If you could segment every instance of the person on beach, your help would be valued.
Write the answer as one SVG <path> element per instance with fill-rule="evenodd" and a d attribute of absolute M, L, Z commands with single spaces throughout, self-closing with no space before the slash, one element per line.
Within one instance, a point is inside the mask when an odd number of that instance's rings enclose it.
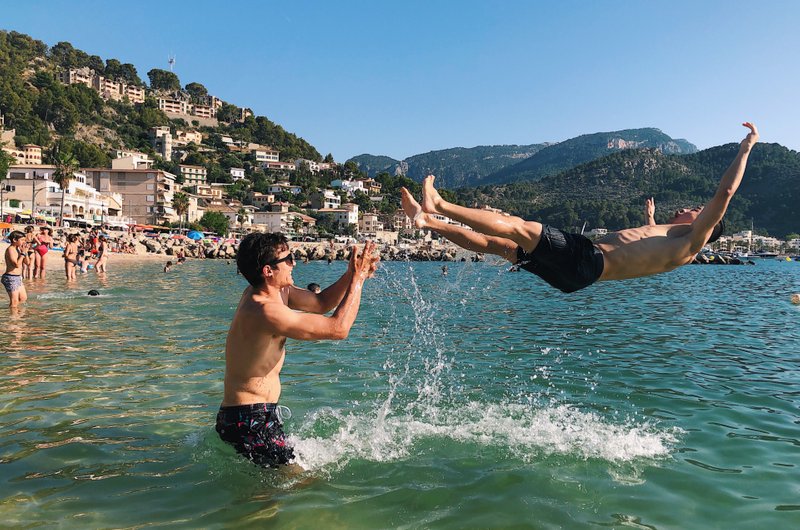
<path fill-rule="evenodd" d="M 164 267 L 163 271 L 164 273 L 168 273 L 171 269 L 173 265 L 173 262 L 171 261 L 167 261 L 165 266 Z"/>
<path fill-rule="evenodd" d="M 98 239 L 98 244 L 97 248 L 98 252 L 97 257 L 97 261 L 95 265 L 95 269 L 97 273 L 103 273 L 107 272 L 107 266 L 109 250 L 109 247 L 106 236 L 101 235 Z"/>
<path fill-rule="evenodd" d="M 27 293 L 23 282 L 22 275 L 23 264 L 30 261 L 34 251 L 27 249 L 25 234 L 16 230 L 11 232 L 8 236 L 10 243 L 5 252 L 6 272 L 0 277 L 0 281 L 6 290 L 9 297 L 9 307 L 14 308 L 27 300 Z"/>
<path fill-rule="evenodd" d="M 40 229 L 40 233 L 36 236 L 37 244 L 34 249 L 36 252 L 34 255 L 34 268 L 33 277 L 43 279 L 46 277 L 46 255 L 49 251 L 53 243 L 52 234 L 52 230 L 46 226 L 42 226 Z"/>
<path fill-rule="evenodd" d="M 34 227 L 31 225 L 26 226 L 24 231 L 25 235 L 25 247 L 30 250 L 36 246 L 37 241 L 34 232 Z M 23 279 L 32 279 L 34 270 L 34 259 L 29 259 L 23 264 L 22 273 Z"/>
<path fill-rule="evenodd" d="M 63 252 L 63 258 L 65 262 L 65 273 L 67 281 L 76 279 L 76 269 L 80 267 L 78 255 L 78 240 L 79 238 L 77 234 L 69 234 L 67 237 L 67 243 Z"/>
<path fill-rule="evenodd" d="M 704 245 L 719 238 L 724 227 L 723 218 L 729 203 L 741 182 L 749 155 L 759 136 L 755 125 L 746 121 L 745 125 L 750 131 L 740 144 L 739 152 L 722 177 L 715 195 L 704 207 L 677 210 L 667 224 L 657 225 L 650 214 L 646 226 L 611 233 L 593 242 L 582 235 L 565 233 L 548 225 L 487 211 L 463 207 L 444 201 L 434 187 L 434 176 L 426 177 L 423 184 L 422 204 L 417 203 L 406 188 L 402 189 L 402 207 L 418 229 L 428 228 L 467 250 L 496 254 L 538 276 L 554 287 L 568 293 L 582 289 L 597 281 L 620 280 L 667 272 L 691 262 Z M 440 215 L 470 226 L 470 230 L 436 219 L 433 215 Z M 647 210 L 654 212 L 654 203 L 648 203 Z"/>
<path fill-rule="evenodd" d="M 234 446 L 236 451 L 255 463 L 265 467 L 275 467 L 290 463 L 294 458 L 293 448 L 286 442 L 278 402 L 281 392 L 280 374 L 285 358 L 285 345 L 287 338 L 299 340 L 341 340 L 347 337 L 358 313 L 364 282 L 374 274 L 380 258 L 374 254 L 374 243 L 367 242 L 362 252 L 353 246 L 347 271 L 333 284 L 318 294 L 294 286 L 292 274 L 296 261 L 289 248 L 287 238 L 282 234 L 251 233 L 241 240 L 236 259 L 238 270 L 250 284 L 244 291 L 235 313 L 226 339 L 225 356 L 224 397 L 216 419 L 216 430 L 222 440 Z M 332 316 L 323 315 L 334 309 Z"/>

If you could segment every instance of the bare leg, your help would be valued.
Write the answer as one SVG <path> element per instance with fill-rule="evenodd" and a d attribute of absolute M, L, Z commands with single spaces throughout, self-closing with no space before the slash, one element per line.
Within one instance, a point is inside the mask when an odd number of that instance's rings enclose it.
<path fill-rule="evenodd" d="M 527 252 L 531 252 L 538 244 L 542 233 L 542 224 L 534 221 L 526 221 L 518 217 L 499 214 L 489 211 L 463 207 L 444 201 L 434 187 L 434 176 L 428 175 L 423 182 L 423 189 L 422 210 L 427 213 L 442 215 L 469 226 L 478 232 L 491 236 L 495 236 L 512 240 Z"/>
<path fill-rule="evenodd" d="M 422 208 L 407 190 L 403 187 L 401 198 L 403 208 L 407 215 L 413 220 L 415 227 L 421 229 L 426 228 L 436 232 L 462 248 L 473 252 L 493 254 L 504 258 L 513 263 L 517 261 L 517 250 L 518 244 L 506 238 L 489 236 L 441 221 L 423 212 Z"/>

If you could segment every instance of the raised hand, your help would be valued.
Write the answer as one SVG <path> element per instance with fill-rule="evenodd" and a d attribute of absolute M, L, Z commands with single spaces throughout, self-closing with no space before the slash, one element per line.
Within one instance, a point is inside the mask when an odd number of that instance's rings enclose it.
<path fill-rule="evenodd" d="M 645 209 L 645 213 L 648 218 L 653 218 L 654 216 L 655 211 L 655 207 L 654 198 L 653 197 L 646 199 Z"/>
<path fill-rule="evenodd" d="M 749 122 L 744 122 L 742 125 L 750 129 L 750 132 L 742 141 L 739 148 L 743 149 L 750 150 L 757 142 L 759 138 L 759 134 L 757 128 L 753 123 Z"/>
<path fill-rule="evenodd" d="M 352 247 L 350 264 L 353 268 L 354 274 L 357 278 L 361 280 L 372 277 L 377 267 L 379 256 L 374 254 L 375 248 L 375 244 L 371 241 L 367 241 L 362 252 L 359 254 L 357 245 Z"/>

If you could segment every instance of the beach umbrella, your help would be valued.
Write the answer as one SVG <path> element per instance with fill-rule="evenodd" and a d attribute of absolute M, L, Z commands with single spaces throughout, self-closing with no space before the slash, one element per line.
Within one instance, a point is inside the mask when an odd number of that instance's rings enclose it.
<path fill-rule="evenodd" d="M 200 240 L 204 237 L 202 233 L 198 231 L 190 231 L 187 235 L 188 238 L 196 241 Z"/>
<path fill-rule="evenodd" d="M 13 225 L 9 223 L 4 222 L 0 222 L 0 229 L 8 229 L 13 228 Z"/>
<path fill-rule="evenodd" d="M 180 240 L 187 239 L 187 237 L 181 234 L 175 234 L 171 236 L 171 239 Z"/>

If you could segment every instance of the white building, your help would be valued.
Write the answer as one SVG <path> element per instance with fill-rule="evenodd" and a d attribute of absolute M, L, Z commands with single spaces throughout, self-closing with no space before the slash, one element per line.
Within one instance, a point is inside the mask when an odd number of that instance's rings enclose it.
<path fill-rule="evenodd" d="M 230 169 L 230 173 L 231 177 L 234 182 L 245 179 L 245 170 L 242 168 L 237 168 L 231 167 Z"/>

